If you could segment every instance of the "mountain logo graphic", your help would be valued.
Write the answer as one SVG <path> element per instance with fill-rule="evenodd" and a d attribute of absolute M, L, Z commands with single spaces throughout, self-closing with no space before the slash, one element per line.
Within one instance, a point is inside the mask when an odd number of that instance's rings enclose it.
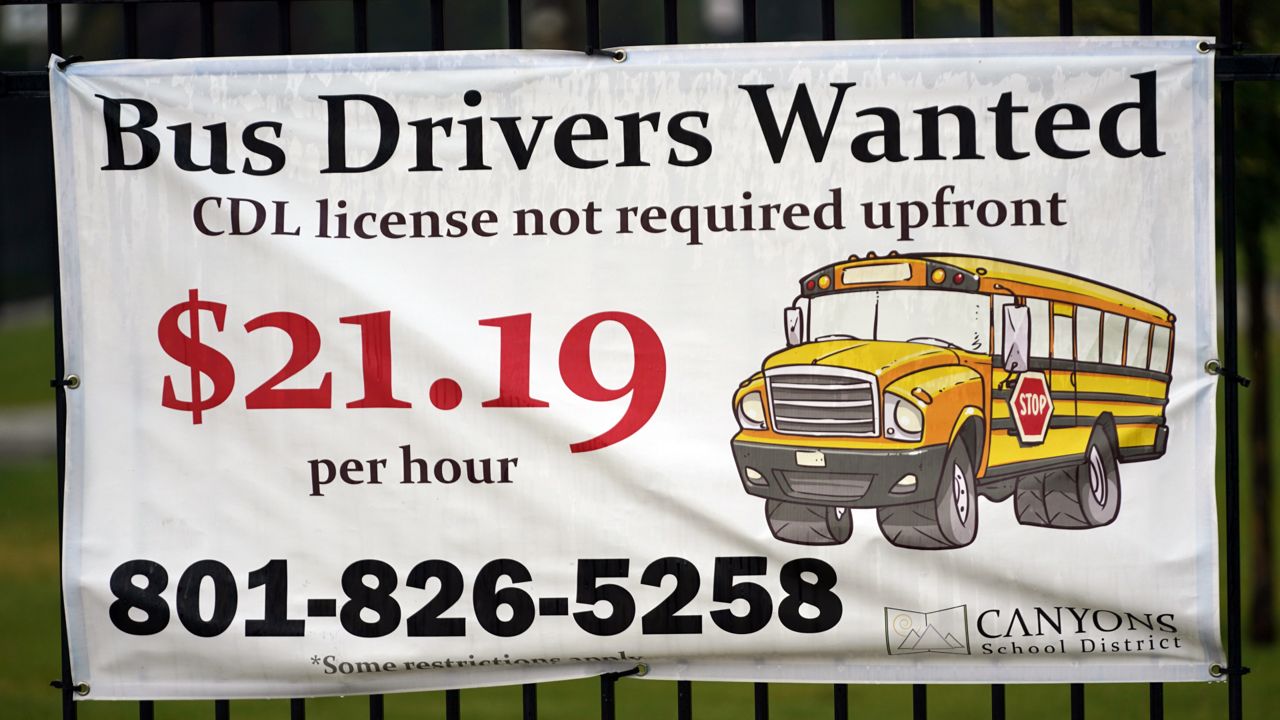
<path fill-rule="evenodd" d="M 970 652 L 966 604 L 945 609 L 927 612 L 885 607 L 886 646 L 889 655 L 932 653 L 968 655 Z"/>

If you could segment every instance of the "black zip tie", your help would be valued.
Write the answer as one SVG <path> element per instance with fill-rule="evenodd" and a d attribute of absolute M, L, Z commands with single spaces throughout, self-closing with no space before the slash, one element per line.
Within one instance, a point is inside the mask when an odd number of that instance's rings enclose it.
<path fill-rule="evenodd" d="M 59 70 L 65 72 L 68 66 L 75 63 L 80 62 L 84 60 L 83 56 L 76 55 L 72 55 L 57 62 L 56 64 Z"/>
<path fill-rule="evenodd" d="M 598 55 L 607 56 L 617 62 L 624 62 L 627 58 L 627 53 L 623 50 L 604 51 L 600 48 L 589 46 L 585 49 L 586 56 L 594 56 Z"/>
<path fill-rule="evenodd" d="M 67 387 L 72 383 L 67 379 L 53 379 L 49 381 L 50 387 L 54 388 Z"/>
<path fill-rule="evenodd" d="M 1236 372 L 1232 369 L 1228 368 L 1216 360 L 1212 360 L 1206 363 L 1205 368 L 1207 373 L 1219 376 L 1234 382 L 1245 388 L 1249 387 L 1251 383 L 1251 379 Z"/>
<path fill-rule="evenodd" d="M 1244 49 L 1244 42 L 1226 43 L 1217 42 L 1211 43 L 1200 41 L 1196 46 L 1197 50 L 1202 53 L 1206 53 L 1212 51 L 1221 51 L 1225 50 L 1240 51 Z"/>
<path fill-rule="evenodd" d="M 1215 664 L 1210 667 L 1210 674 L 1215 677 L 1234 676 L 1243 676 L 1251 673 L 1251 668 L 1244 666 L 1238 668 L 1226 667 Z"/>
<path fill-rule="evenodd" d="M 630 669 L 623 671 L 605 673 L 601 676 L 615 680 L 626 677 L 647 674 L 648 668 L 643 662 Z"/>
<path fill-rule="evenodd" d="M 77 694 L 83 696 L 88 694 L 90 690 L 90 686 L 86 683 L 81 682 L 74 685 L 72 689 Z M 65 687 L 61 680 L 50 681 L 50 686 L 55 689 L 61 690 Z"/>

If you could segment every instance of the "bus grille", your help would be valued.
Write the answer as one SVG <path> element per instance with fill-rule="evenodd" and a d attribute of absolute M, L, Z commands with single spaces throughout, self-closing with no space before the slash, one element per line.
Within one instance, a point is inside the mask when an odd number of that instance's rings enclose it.
<path fill-rule="evenodd" d="M 869 374 L 847 369 L 821 366 L 789 366 L 772 369 L 766 372 L 771 414 L 775 431 L 784 434 L 819 436 L 876 436 L 879 432 L 878 422 L 879 418 L 875 377 Z"/>

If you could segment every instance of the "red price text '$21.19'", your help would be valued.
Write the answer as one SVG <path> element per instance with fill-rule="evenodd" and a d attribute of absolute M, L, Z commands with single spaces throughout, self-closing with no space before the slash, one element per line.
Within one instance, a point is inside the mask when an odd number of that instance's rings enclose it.
<path fill-rule="evenodd" d="M 568 390 L 589 401 L 606 402 L 629 396 L 629 406 L 615 425 L 596 437 L 569 444 L 572 453 L 597 450 L 626 439 L 645 425 L 657 409 L 665 387 L 666 367 L 664 347 L 654 329 L 640 318 L 621 311 L 609 311 L 588 315 L 573 326 L 562 340 L 559 355 L 559 372 Z M 161 317 L 157 332 L 161 347 L 171 358 L 188 367 L 189 395 L 179 396 L 180 376 L 164 377 L 161 402 L 164 407 L 190 413 L 194 425 L 203 423 L 203 413 L 228 401 L 235 387 L 235 367 L 227 356 L 205 342 L 210 333 L 201 313 L 211 316 L 216 334 L 224 331 L 228 305 L 199 297 L 198 289 L 191 289 L 187 300 L 173 305 Z M 285 332 L 293 345 L 289 358 L 275 374 L 244 396 L 245 409 L 326 409 L 332 407 L 332 372 L 326 372 L 317 387 L 278 387 L 315 361 L 321 349 L 321 333 L 315 323 L 299 313 L 279 311 L 256 316 L 243 325 L 248 334 L 269 327 Z M 338 318 L 339 323 L 358 327 L 362 358 L 363 396 L 345 403 L 347 408 L 411 408 L 413 403 L 394 394 L 392 384 L 391 311 L 383 311 Z M 485 408 L 546 408 L 548 403 L 532 396 L 530 388 L 530 342 L 532 315 L 525 314 L 479 320 L 479 325 L 499 330 L 499 395 L 480 404 Z M 610 322 L 619 324 L 629 334 L 634 361 L 631 376 L 619 387 L 606 387 L 599 382 L 591 364 L 591 340 L 597 327 Z M 451 410 L 461 404 L 462 388 L 451 378 L 441 378 L 432 383 L 427 394 L 432 405 L 441 410 Z"/>

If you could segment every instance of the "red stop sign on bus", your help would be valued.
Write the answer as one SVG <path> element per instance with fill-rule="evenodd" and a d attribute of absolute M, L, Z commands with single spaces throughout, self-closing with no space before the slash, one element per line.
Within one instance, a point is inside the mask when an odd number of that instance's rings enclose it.
<path fill-rule="evenodd" d="M 1025 372 L 1019 376 L 1008 402 L 1020 441 L 1027 444 L 1038 444 L 1044 442 L 1054 407 L 1050 393 L 1048 380 L 1042 372 Z"/>

